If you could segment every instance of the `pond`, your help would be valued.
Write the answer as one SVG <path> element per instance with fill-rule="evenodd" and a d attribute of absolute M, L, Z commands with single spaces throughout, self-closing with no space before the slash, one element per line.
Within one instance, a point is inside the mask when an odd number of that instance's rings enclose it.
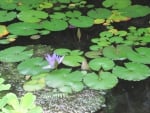
<path fill-rule="evenodd" d="M 51 0 L 32 0 L 28 1 L 24 0 L 4 0 L 4 2 L 0 4 L 0 83 L 0 112 L 5 113 L 9 112 L 12 113 L 16 112 L 21 113 L 42 113 L 43 110 L 46 113 L 149 113 L 150 109 L 150 42 L 150 0 L 128 0 L 124 1 L 120 0 Z"/>

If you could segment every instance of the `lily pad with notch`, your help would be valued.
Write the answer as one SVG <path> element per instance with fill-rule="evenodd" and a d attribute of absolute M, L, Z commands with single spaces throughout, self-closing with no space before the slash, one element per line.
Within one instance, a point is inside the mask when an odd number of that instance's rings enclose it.
<path fill-rule="evenodd" d="M 111 89 L 117 85 L 118 81 L 117 77 L 113 74 L 109 72 L 101 72 L 100 75 L 94 74 L 96 73 L 90 73 L 85 76 L 83 82 L 84 80 L 85 86 L 86 84 L 89 88 L 97 90 L 104 90 Z"/>
<path fill-rule="evenodd" d="M 48 15 L 47 13 L 43 11 L 29 10 L 23 10 L 25 11 L 21 11 L 17 16 L 19 20 L 26 22 L 31 22 L 32 23 L 39 22 L 43 19 L 45 19 L 49 16 Z"/>
<path fill-rule="evenodd" d="M 150 64 L 150 48 L 146 47 L 138 47 L 140 48 L 136 48 L 135 51 L 130 51 L 127 53 L 128 59 L 134 62 L 146 64 Z"/>
<path fill-rule="evenodd" d="M 119 9 L 126 8 L 126 7 L 131 5 L 131 0 L 104 0 L 102 4 L 104 7 L 109 8 L 107 7 L 112 7 L 112 9 Z"/>
<path fill-rule="evenodd" d="M 108 58 L 115 60 L 123 60 L 128 58 L 127 53 L 131 51 L 133 51 L 131 47 L 130 46 L 122 45 L 118 45 L 117 47 L 111 46 L 105 47 L 103 50 L 103 55 Z"/>
<path fill-rule="evenodd" d="M 11 21 L 16 18 L 16 12 L 10 12 L 3 10 L 1 10 L 0 13 L 0 22 L 6 22 Z"/>
<path fill-rule="evenodd" d="M 24 75 L 28 75 L 32 76 L 37 75 L 41 73 L 47 72 L 50 70 L 46 70 L 42 68 L 47 65 L 49 64 L 40 57 L 34 57 L 36 58 L 27 59 L 19 64 L 17 67 L 17 71 L 18 70 L 20 74 Z"/>
<path fill-rule="evenodd" d="M 85 28 L 90 27 L 94 24 L 94 19 L 91 18 L 86 16 L 80 16 L 77 18 L 71 18 L 69 21 L 69 23 L 73 26 L 81 28 Z"/>
<path fill-rule="evenodd" d="M 27 36 L 36 34 L 40 31 L 38 30 L 42 28 L 41 27 L 40 25 L 36 23 L 31 23 L 19 22 L 17 23 L 11 24 L 7 27 L 9 32 L 15 35 L 23 36 Z"/>
<path fill-rule="evenodd" d="M 97 19 L 105 19 L 109 17 L 112 13 L 111 11 L 105 8 L 94 8 L 96 9 L 92 9 L 87 12 L 87 15 L 92 18 Z"/>
<path fill-rule="evenodd" d="M 58 20 L 54 19 L 56 20 L 47 21 L 43 21 L 42 24 L 43 28 L 44 28 L 51 31 L 60 31 L 64 30 L 68 27 L 68 23 L 66 21 L 62 20 Z"/>
<path fill-rule="evenodd" d="M 113 61 L 107 58 L 103 57 L 99 58 L 101 57 L 97 58 L 91 60 L 90 59 L 89 66 L 92 70 L 99 71 L 100 69 L 107 70 L 108 70 L 112 69 L 115 65 Z"/>
<path fill-rule="evenodd" d="M 143 80 L 149 77 L 150 75 L 150 68 L 147 66 L 143 64 L 132 62 L 128 62 L 130 63 L 125 63 L 125 67 L 119 66 L 114 67 L 112 73 L 113 71 L 113 75 L 114 74 L 121 79 L 127 80 L 130 81 L 138 81 Z"/>
<path fill-rule="evenodd" d="M 30 58 L 33 54 L 33 50 L 26 50 L 26 47 L 22 46 L 13 46 L 15 47 L 11 47 L 0 51 L 0 61 L 3 62 L 17 62 Z"/>
<path fill-rule="evenodd" d="M 48 74 L 45 79 L 46 79 L 46 85 L 47 83 L 48 87 L 55 88 L 59 89 L 62 92 L 68 93 L 72 93 L 73 91 L 77 92 L 82 90 L 84 87 L 83 83 L 82 82 L 83 75 L 80 71 L 76 71 L 72 72 L 71 71 L 70 69 L 58 69 L 60 70 L 55 70 Z"/>
<path fill-rule="evenodd" d="M 123 9 L 120 9 L 119 12 L 122 12 L 123 17 L 124 16 L 133 18 L 145 16 L 149 14 L 150 14 L 150 7 L 146 6 L 138 5 L 131 5 L 133 6 L 129 6 Z"/>

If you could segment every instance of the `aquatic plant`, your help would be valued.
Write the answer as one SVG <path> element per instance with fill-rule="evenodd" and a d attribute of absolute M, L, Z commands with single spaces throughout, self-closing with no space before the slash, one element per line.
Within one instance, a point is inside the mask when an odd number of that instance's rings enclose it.
<path fill-rule="evenodd" d="M 43 111 L 41 107 L 35 105 L 35 103 L 34 103 L 36 98 L 35 95 L 34 95 L 31 93 L 26 93 L 22 98 L 21 96 L 20 101 L 14 93 L 9 93 L 7 94 L 1 99 L 0 100 L 0 111 L 3 113 L 36 113 L 34 112 L 38 113 L 42 113 Z"/>
<path fill-rule="evenodd" d="M 11 85 L 9 84 L 4 84 L 5 79 L 4 81 L 4 79 L 0 77 L 0 91 L 2 91 L 10 89 Z"/>
<path fill-rule="evenodd" d="M 53 69 L 57 68 L 58 65 L 63 61 L 64 57 L 65 56 L 59 56 L 54 53 L 52 55 L 48 54 L 45 55 L 45 59 L 46 59 L 49 65 L 43 67 L 43 69 Z"/>
<path fill-rule="evenodd" d="M 33 50 L 25 50 L 28 48 L 24 46 L 15 46 L 13 47 L 7 48 L 1 51 L 0 52 L 0 61 L 3 62 L 17 62 L 30 58 L 33 54 Z"/>

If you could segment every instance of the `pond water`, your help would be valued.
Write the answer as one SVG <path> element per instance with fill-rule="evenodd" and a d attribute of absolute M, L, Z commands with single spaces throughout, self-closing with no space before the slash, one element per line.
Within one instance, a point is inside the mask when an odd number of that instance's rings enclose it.
<path fill-rule="evenodd" d="M 106 105 L 107 107 L 102 110 L 95 112 L 96 113 L 150 113 L 150 78 L 139 82 L 129 82 L 121 80 L 120 80 L 118 85 L 110 91 L 109 90 L 106 96 Z M 77 39 L 77 29 L 68 29 L 64 31 L 56 32 L 52 32 L 52 33 L 37 40 L 33 40 L 28 37 L 21 37 L 19 38 L 14 42 L 7 45 L 0 45 L 0 50 L 4 49 L 8 47 L 19 45 L 29 45 L 44 44 L 49 45 L 55 48 L 63 47 L 73 49 L 78 49 L 86 51 L 89 49 L 89 45 L 91 44 L 91 38 L 94 37 L 98 36 L 99 32 L 100 31 L 104 31 L 106 28 L 103 26 L 96 25 L 91 28 L 87 29 L 81 29 L 81 35 L 82 33 L 81 39 Z M 136 26 L 137 28 L 142 27 L 148 27 L 150 26 L 149 21 L 150 23 L 150 15 L 144 17 L 130 20 L 130 21 L 112 24 L 118 29 L 125 30 L 130 26 Z M 133 0 L 133 3 L 139 3 L 143 5 L 150 5 L 150 1 L 148 0 Z M 95 4 L 96 5 L 97 0 L 94 0 Z M 146 46 L 150 47 L 150 43 Z"/>

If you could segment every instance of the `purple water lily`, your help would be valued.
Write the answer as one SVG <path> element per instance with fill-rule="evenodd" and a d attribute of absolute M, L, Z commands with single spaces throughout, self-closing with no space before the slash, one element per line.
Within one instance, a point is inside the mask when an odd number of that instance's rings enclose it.
<path fill-rule="evenodd" d="M 53 69 L 57 68 L 58 65 L 63 61 L 64 57 L 65 56 L 59 56 L 54 53 L 55 54 L 49 55 L 51 54 L 47 54 L 46 53 L 45 58 L 49 64 L 49 65 L 43 67 L 43 69 Z"/>

